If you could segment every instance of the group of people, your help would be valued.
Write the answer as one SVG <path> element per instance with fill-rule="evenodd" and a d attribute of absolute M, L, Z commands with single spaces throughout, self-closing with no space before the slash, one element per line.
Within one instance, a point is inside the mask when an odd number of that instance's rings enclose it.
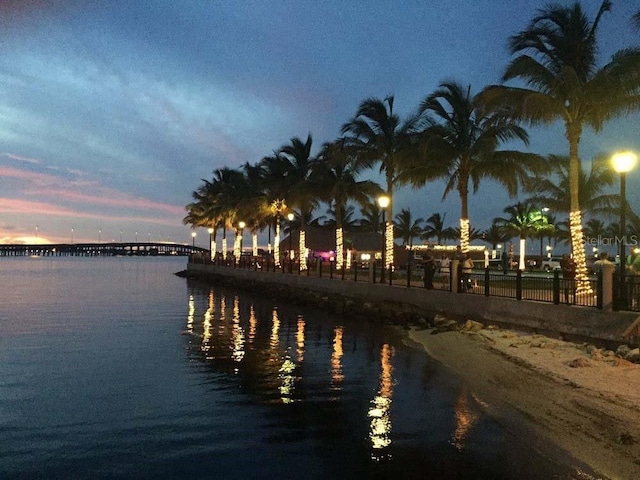
<path fill-rule="evenodd" d="M 445 287 L 449 285 L 451 272 L 451 260 L 447 255 L 443 255 L 438 264 L 431 251 L 428 251 L 423 254 L 424 284 L 425 289 L 434 289 L 433 281 L 437 270 L 441 274 L 443 283 Z M 468 253 L 462 253 L 459 246 L 455 258 L 459 260 L 460 272 L 460 279 L 462 290 L 469 290 L 472 288 L 471 275 L 474 265 L 473 261 Z"/>

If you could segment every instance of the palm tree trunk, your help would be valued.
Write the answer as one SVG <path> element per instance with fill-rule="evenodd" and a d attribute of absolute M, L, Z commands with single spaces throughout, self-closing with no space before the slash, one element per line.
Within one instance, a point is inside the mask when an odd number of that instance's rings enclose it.
<path fill-rule="evenodd" d="M 342 222 L 342 205 L 338 202 L 336 202 L 335 212 L 336 216 L 336 268 L 341 270 L 343 268 L 344 260 L 344 248 Z"/>
<path fill-rule="evenodd" d="M 582 220 L 579 202 L 579 187 L 580 161 L 578 153 L 579 142 L 581 133 L 579 128 L 568 123 L 567 128 L 567 136 L 569 143 L 569 176 L 570 198 L 570 207 L 569 222 L 572 251 L 573 258 L 576 266 L 576 277 L 577 287 L 576 294 L 588 294 L 593 292 L 588 281 L 587 272 L 585 250 L 583 239 L 582 224 Z"/>
<path fill-rule="evenodd" d="M 458 187 L 461 204 L 460 231 L 460 242 L 461 252 L 466 253 L 469 249 L 469 231 L 470 225 L 468 213 L 468 178 L 461 176 Z"/>
<path fill-rule="evenodd" d="M 386 265 L 382 268 L 386 268 L 394 263 L 394 257 L 393 240 L 394 236 L 393 229 L 393 203 L 394 183 L 393 174 L 395 172 L 388 167 L 386 176 L 387 186 L 387 194 L 389 198 L 389 204 L 387 210 L 387 223 L 385 226 L 385 255 Z"/>

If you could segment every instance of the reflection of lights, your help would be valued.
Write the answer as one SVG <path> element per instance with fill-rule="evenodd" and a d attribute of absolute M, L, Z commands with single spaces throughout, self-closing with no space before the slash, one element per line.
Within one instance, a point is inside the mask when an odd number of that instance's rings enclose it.
<path fill-rule="evenodd" d="M 299 252 L 305 252 L 307 251 L 306 246 L 306 237 L 305 232 L 306 231 L 302 230 L 299 233 Z M 304 255 L 300 255 L 300 260 L 299 262 L 300 266 L 300 270 L 307 270 L 307 256 L 306 254 Z"/>
<path fill-rule="evenodd" d="M 209 341 L 212 335 L 211 330 L 211 321 L 214 309 L 214 294 L 210 289 L 208 299 L 208 307 L 204 314 L 203 331 L 201 350 L 206 353 L 210 350 L 210 346 Z M 207 359 L 211 359 L 213 357 L 206 356 Z"/>
<path fill-rule="evenodd" d="M 392 426 L 390 415 L 390 410 L 392 401 L 393 385 L 393 377 L 392 379 L 393 368 L 391 361 L 394 354 L 394 348 L 387 344 L 384 344 L 381 350 L 381 363 L 380 388 L 377 396 L 372 400 L 368 415 L 371 419 L 370 426 L 370 438 L 373 449 L 378 451 L 387 448 L 391 443 L 391 439 L 390 435 Z M 381 452 L 374 452 L 371 457 L 376 460 L 381 460 L 384 456 Z"/>
<path fill-rule="evenodd" d="M 291 403 L 294 401 L 292 397 L 295 389 L 295 377 L 293 374 L 296 367 L 295 363 L 293 362 L 287 357 L 283 363 L 279 371 L 279 378 L 281 379 L 282 383 L 279 389 L 283 403 Z"/>
<path fill-rule="evenodd" d="M 339 326 L 334 330 L 333 351 L 331 358 L 331 390 L 340 390 L 342 382 L 344 378 L 341 361 L 343 354 L 343 327 Z"/>
<path fill-rule="evenodd" d="M 193 333 L 193 328 L 195 309 L 195 302 L 193 294 L 189 295 L 188 307 L 187 328 L 187 332 L 192 333 Z"/>
<path fill-rule="evenodd" d="M 463 450 L 465 440 L 469 432 L 477 420 L 478 416 L 469 408 L 468 401 L 468 397 L 465 391 L 461 390 L 454 407 L 454 411 L 456 422 L 456 426 L 452 436 L 452 445 L 459 451 Z"/>
<path fill-rule="evenodd" d="M 277 349 L 279 342 L 279 335 L 280 321 L 278 317 L 277 310 L 274 309 L 272 313 L 272 327 L 270 339 L 270 347 L 273 349 Z"/>
<path fill-rule="evenodd" d="M 336 268 L 339 270 L 343 268 L 344 249 L 343 240 L 343 229 L 339 227 L 336 231 Z"/>
<path fill-rule="evenodd" d="M 298 318 L 297 325 L 296 339 L 297 345 L 297 357 L 299 363 L 303 362 L 304 358 L 305 344 L 305 321 L 301 314 Z"/>
<path fill-rule="evenodd" d="M 250 306 L 249 327 L 249 334 L 248 339 L 249 343 L 253 343 L 254 340 L 256 335 L 257 325 L 257 319 L 255 314 L 255 310 L 253 304 Z"/>
<path fill-rule="evenodd" d="M 236 362 L 241 362 L 245 354 L 244 347 L 245 341 L 244 330 L 240 325 L 239 302 L 239 298 L 234 296 L 233 315 L 233 325 L 232 334 L 233 342 L 232 359 Z M 238 370 L 236 367 L 236 374 Z"/>

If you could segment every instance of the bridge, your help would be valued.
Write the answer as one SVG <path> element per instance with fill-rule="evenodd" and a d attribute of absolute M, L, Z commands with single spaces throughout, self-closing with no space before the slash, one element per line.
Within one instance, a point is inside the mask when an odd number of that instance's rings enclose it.
<path fill-rule="evenodd" d="M 205 249 L 187 244 L 164 242 L 114 242 L 106 243 L 44 244 L 8 244 L 0 245 L 0 257 L 33 256 L 151 256 L 184 256 L 194 253 L 209 252 Z"/>

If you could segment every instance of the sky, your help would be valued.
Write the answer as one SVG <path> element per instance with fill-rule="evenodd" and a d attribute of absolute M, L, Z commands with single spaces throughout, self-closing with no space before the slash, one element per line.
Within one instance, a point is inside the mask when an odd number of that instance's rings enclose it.
<path fill-rule="evenodd" d="M 193 191 L 218 168 L 255 163 L 295 137 L 313 136 L 315 154 L 323 142 L 334 140 L 365 98 L 395 96 L 394 110 L 405 118 L 445 79 L 470 84 L 475 93 L 488 84 L 498 83 L 508 61 L 507 37 L 522 29 L 546 2 L 526 0 L 394 0 L 255 1 L 1 0 L 0 11 L 0 243 L 46 242 L 167 241 L 191 243 L 190 229 L 181 222 Z M 599 134 L 585 129 L 580 155 L 586 162 L 598 154 L 624 149 L 640 150 L 640 114 L 609 122 Z M 417 191 L 405 186 L 396 194 L 394 210 L 409 209 L 416 218 L 445 213 L 448 226 L 456 226 L 461 206 L 455 193 L 442 202 L 444 182 L 434 182 Z M 640 34 L 631 27 L 630 18 L 638 6 L 632 1 L 614 0 L 613 11 L 603 17 L 600 28 L 600 65 L 617 49 L 640 44 Z M 514 200 L 489 181 L 470 200 L 471 226 L 484 229 Z M 532 144 L 517 148 L 547 155 L 569 153 L 561 124 L 529 130 Z M 640 211 L 640 168 L 628 175 L 629 199 L 635 211 Z M 584 0 L 583 4 L 593 19 L 601 1 Z M 208 233 L 199 228 L 195 245 L 208 246 Z M 378 180 L 373 171 L 365 176 Z"/>

